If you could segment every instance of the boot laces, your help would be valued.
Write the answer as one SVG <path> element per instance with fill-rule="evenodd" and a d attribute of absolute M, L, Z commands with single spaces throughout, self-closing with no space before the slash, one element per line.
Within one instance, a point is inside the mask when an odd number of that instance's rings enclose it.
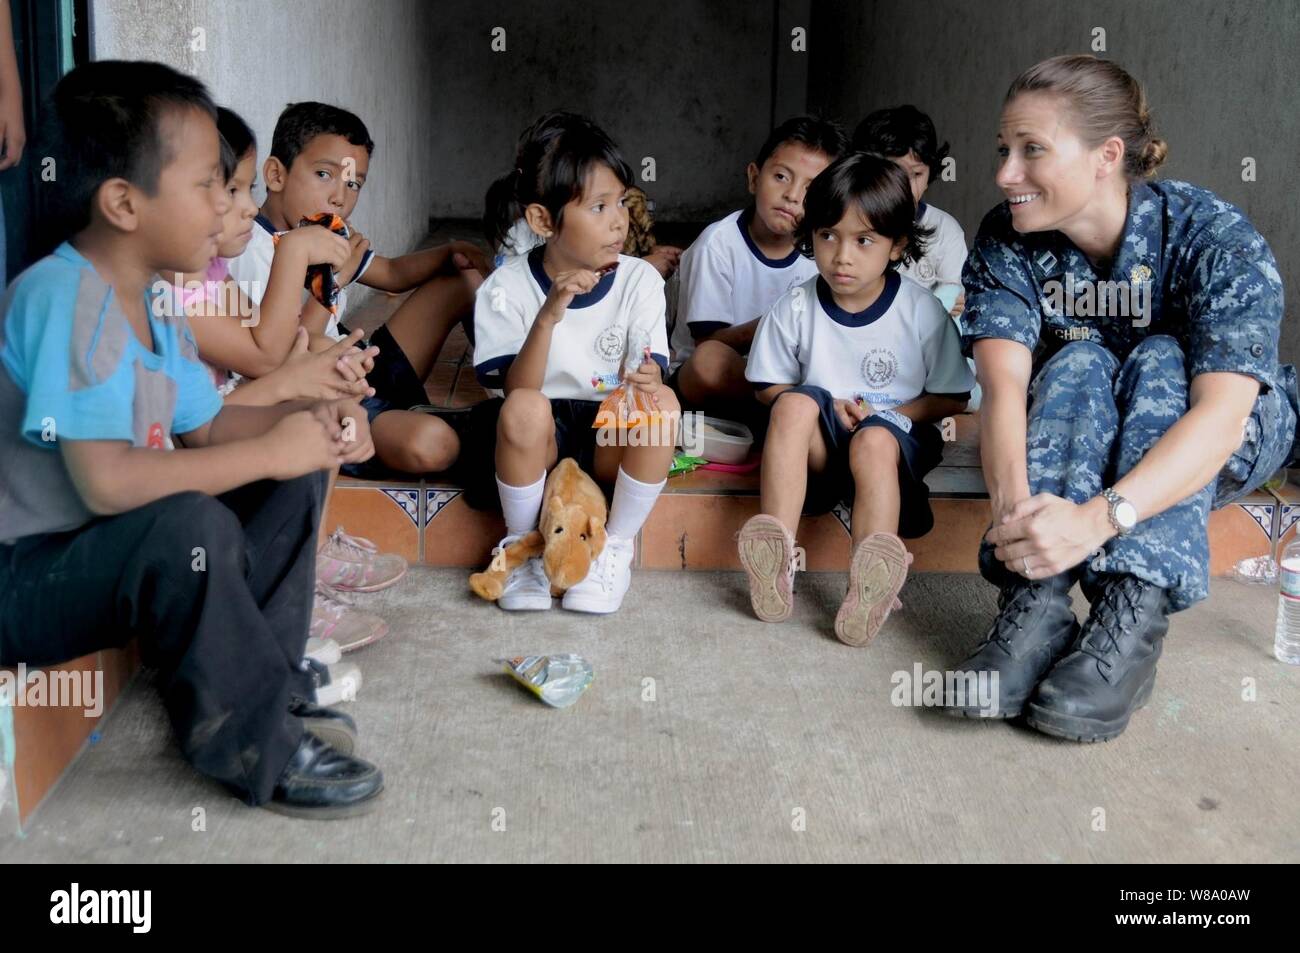
<path fill-rule="evenodd" d="M 1036 608 L 1044 587 L 1042 583 L 1031 583 L 1027 585 L 1017 587 L 1009 599 L 1004 598 L 1004 603 L 981 647 L 993 643 L 1010 657 L 1013 653 L 1015 635 L 1023 631 L 1022 617 Z"/>
<path fill-rule="evenodd" d="M 1093 610 L 1093 624 L 1089 625 L 1089 633 L 1081 640 L 1080 651 L 1096 660 L 1099 665 L 1109 670 L 1114 662 L 1107 656 L 1120 652 L 1119 638 L 1130 633 L 1139 621 L 1139 606 L 1148 584 L 1141 580 L 1134 579 L 1131 583 L 1126 581 L 1109 585 Z"/>

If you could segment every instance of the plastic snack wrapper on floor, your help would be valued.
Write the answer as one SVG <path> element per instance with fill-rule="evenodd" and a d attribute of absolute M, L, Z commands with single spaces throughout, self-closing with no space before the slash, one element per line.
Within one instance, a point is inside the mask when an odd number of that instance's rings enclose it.
<path fill-rule="evenodd" d="M 1279 568 L 1277 563 L 1271 555 L 1266 555 L 1251 557 L 1239 561 L 1235 566 L 1231 575 L 1236 581 L 1251 584 L 1272 585 L 1278 583 L 1279 573 Z"/>
<path fill-rule="evenodd" d="M 568 707 L 576 701 L 592 682 L 594 675 L 591 664 L 581 656 L 570 654 L 505 658 L 496 659 L 510 675 L 549 705 L 558 708 Z"/>

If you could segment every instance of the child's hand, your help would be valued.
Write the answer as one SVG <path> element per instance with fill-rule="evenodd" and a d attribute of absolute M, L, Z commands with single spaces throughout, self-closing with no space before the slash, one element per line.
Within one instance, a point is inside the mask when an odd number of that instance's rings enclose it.
<path fill-rule="evenodd" d="M 590 292 L 600 280 L 596 272 L 584 268 L 559 273 L 553 281 L 545 302 L 538 316 L 538 320 L 544 320 L 552 324 L 558 323 L 576 295 Z"/>
<path fill-rule="evenodd" d="M 355 347 L 363 332 L 355 331 L 326 350 L 313 353 L 308 350 L 308 335 L 304 328 L 299 326 L 293 347 L 283 364 L 272 373 L 283 377 L 285 399 L 295 400 L 300 399 L 330 400 L 344 398 L 361 398 L 373 396 L 374 390 L 367 383 L 364 376 L 346 376 L 339 367 L 343 358 L 378 353 L 377 347 L 362 351 Z"/>
<path fill-rule="evenodd" d="M 278 480 L 290 479 L 319 470 L 332 469 L 344 462 L 344 453 L 338 439 L 342 429 L 312 410 L 301 410 L 286 415 L 261 437 L 270 466 L 270 478 Z"/>
<path fill-rule="evenodd" d="M 965 304 L 965 295 L 963 290 L 958 296 L 952 308 L 949 313 L 954 319 L 960 316 L 964 310 Z"/>
<path fill-rule="evenodd" d="M 381 352 L 377 346 L 372 346 L 364 351 L 349 346 L 337 355 L 336 368 L 344 380 L 349 382 L 364 381 L 365 377 L 373 370 L 375 357 Z M 345 341 L 352 339 L 353 335 L 358 335 L 355 340 L 359 340 L 359 332 L 353 331 Z"/>
<path fill-rule="evenodd" d="M 356 279 L 357 273 L 370 246 L 369 240 L 358 230 L 354 229 L 349 224 L 350 236 L 345 241 L 349 245 L 350 253 L 343 264 L 335 270 L 339 273 L 340 284 L 345 285 L 349 284 Z"/>
<path fill-rule="evenodd" d="M 450 243 L 452 251 L 451 259 L 456 268 L 462 271 L 469 270 L 478 271 L 481 276 L 487 277 L 493 269 L 490 259 L 486 255 L 477 245 L 463 241 L 455 241 Z"/>
<path fill-rule="evenodd" d="M 281 236 L 279 245 L 281 249 L 287 245 L 305 256 L 306 264 L 328 264 L 335 272 L 346 262 L 351 251 L 347 240 L 320 225 L 309 225 L 292 229 Z"/>
<path fill-rule="evenodd" d="M 860 422 L 873 414 L 875 410 L 866 401 L 835 399 L 832 404 L 838 420 L 846 430 L 854 431 Z"/>
<path fill-rule="evenodd" d="M 656 392 L 663 385 L 661 366 L 650 357 L 650 350 L 647 346 L 643 353 L 643 361 L 634 373 L 625 373 L 624 379 L 629 388 L 634 387 L 651 398 L 654 403 L 658 404 Z"/>
<path fill-rule="evenodd" d="M 342 455 L 341 463 L 354 463 L 369 459 L 375 452 L 366 412 L 354 399 L 343 399 L 318 403 L 314 411 L 318 417 L 337 427 L 336 447 Z"/>
<path fill-rule="evenodd" d="M 674 246 L 656 245 L 652 251 L 642 259 L 654 266 L 664 279 L 670 278 L 678 268 L 682 249 Z"/>

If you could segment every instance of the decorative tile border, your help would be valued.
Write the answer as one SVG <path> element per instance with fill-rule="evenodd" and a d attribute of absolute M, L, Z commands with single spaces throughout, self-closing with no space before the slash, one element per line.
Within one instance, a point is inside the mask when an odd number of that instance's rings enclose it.
<path fill-rule="evenodd" d="M 1300 504 L 1287 504 L 1281 504 L 1281 518 L 1278 536 L 1278 541 L 1298 522 L 1300 522 Z"/>
<path fill-rule="evenodd" d="M 384 487 L 379 490 L 400 507 L 416 527 L 419 528 L 419 512 L 420 494 L 418 490 L 413 489 Z"/>
<path fill-rule="evenodd" d="M 851 536 L 851 508 L 843 501 L 836 503 L 831 512 L 836 518 L 842 526 L 846 533 Z"/>
<path fill-rule="evenodd" d="M 464 491 L 452 489 L 438 489 L 426 488 L 424 492 L 425 496 L 424 512 L 421 525 L 426 528 L 442 509 L 460 495 Z"/>
<path fill-rule="evenodd" d="M 1236 504 L 1250 516 L 1259 527 L 1267 539 L 1272 540 L 1273 523 L 1275 504 Z"/>

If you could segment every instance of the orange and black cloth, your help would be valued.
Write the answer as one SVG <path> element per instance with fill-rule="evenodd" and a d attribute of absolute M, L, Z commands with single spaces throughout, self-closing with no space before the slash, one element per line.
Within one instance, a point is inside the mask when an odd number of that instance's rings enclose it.
<path fill-rule="evenodd" d="M 319 302 L 333 314 L 337 314 L 340 286 L 337 276 L 328 264 L 312 264 L 307 268 L 304 286 L 312 295 Z M 327 228 L 344 238 L 350 237 L 350 230 L 344 219 L 334 213 L 319 213 L 312 216 L 301 218 L 297 227 L 316 225 Z M 353 280 L 359 278 L 365 271 L 371 262 L 375 253 L 368 248 Z M 274 232 L 272 237 L 276 245 L 283 232 Z"/>

